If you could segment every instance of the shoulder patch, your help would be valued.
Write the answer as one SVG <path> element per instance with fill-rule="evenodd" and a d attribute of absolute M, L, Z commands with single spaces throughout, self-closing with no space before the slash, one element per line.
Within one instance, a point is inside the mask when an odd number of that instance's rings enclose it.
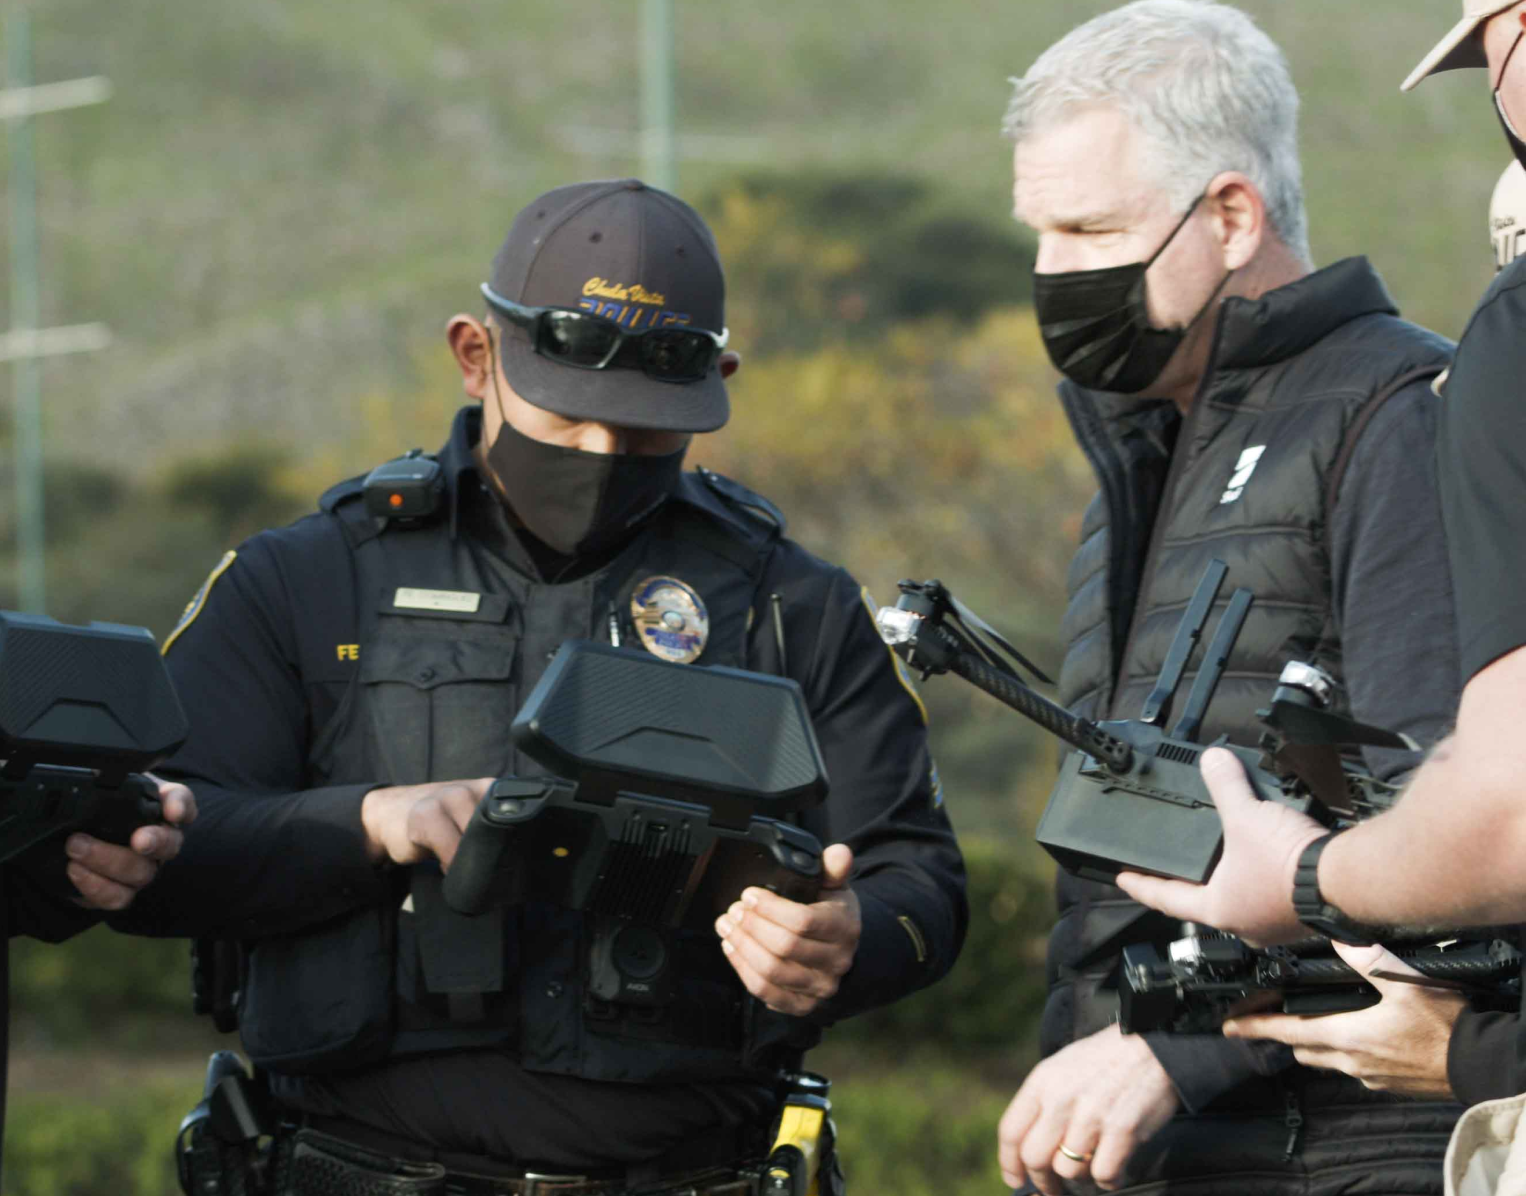
<path fill-rule="evenodd" d="M 213 586 L 234 562 L 237 556 L 236 550 L 228 550 L 190 600 L 176 625 L 166 638 L 161 650 L 161 655 L 166 654 L 177 639 L 195 620 L 199 615 Z"/>

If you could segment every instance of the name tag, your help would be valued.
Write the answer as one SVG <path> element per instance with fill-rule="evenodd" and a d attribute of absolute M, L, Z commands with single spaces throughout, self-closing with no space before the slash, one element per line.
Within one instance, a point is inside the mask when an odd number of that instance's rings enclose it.
<path fill-rule="evenodd" d="M 401 587 L 396 592 L 393 605 L 399 609 L 442 611 L 456 613 L 477 613 L 483 596 L 476 593 Z"/>

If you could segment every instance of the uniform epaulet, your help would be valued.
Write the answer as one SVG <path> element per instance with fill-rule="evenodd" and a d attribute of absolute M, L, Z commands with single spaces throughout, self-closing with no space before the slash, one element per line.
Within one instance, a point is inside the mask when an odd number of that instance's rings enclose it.
<path fill-rule="evenodd" d="M 766 525 L 769 537 L 783 536 L 787 527 L 787 521 L 783 513 L 774 503 L 734 480 L 703 467 L 698 467 L 696 472 L 710 490 L 718 496 L 731 508 L 739 511 L 755 522 Z"/>
<path fill-rule="evenodd" d="M 335 484 L 323 493 L 318 500 L 319 509 L 325 513 L 332 514 L 338 506 L 352 499 L 360 497 L 363 493 L 364 475 L 358 475 Z"/>
<path fill-rule="evenodd" d="M 320 510 L 338 520 L 349 543 L 356 548 L 380 535 L 386 526 L 386 520 L 377 520 L 369 516 L 363 503 L 358 501 L 364 495 L 364 476 L 358 476 L 338 483 L 325 492 L 319 499 Z"/>

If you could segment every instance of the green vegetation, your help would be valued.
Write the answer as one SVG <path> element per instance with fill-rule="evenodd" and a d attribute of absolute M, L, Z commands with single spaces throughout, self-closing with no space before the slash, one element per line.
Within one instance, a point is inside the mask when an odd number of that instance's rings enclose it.
<path fill-rule="evenodd" d="M 129 1077 L 86 1092 L 76 1090 L 15 1101 L 7 1127 L 5 1150 L 6 1192 L 12 1196 L 104 1196 L 168 1196 L 179 1192 L 173 1161 L 173 1130 L 193 1102 L 186 1094 L 199 1092 L 182 1083 L 161 1080 L 145 1085 Z"/>

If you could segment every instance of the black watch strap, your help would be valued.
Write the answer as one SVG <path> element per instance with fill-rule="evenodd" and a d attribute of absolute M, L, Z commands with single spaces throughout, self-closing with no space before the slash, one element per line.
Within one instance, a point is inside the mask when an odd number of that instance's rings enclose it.
<path fill-rule="evenodd" d="M 1334 906 L 1327 903 L 1320 891 L 1318 881 L 1318 861 L 1324 850 L 1339 832 L 1330 832 L 1311 842 L 1300 855 L 1295 872 L 1292 901 L 1295 912 L 1302 923 L 1322 935 L 1350 945 L 1371 946 L 1380 940 L 1376 928 L 1357 923 Z"/>

